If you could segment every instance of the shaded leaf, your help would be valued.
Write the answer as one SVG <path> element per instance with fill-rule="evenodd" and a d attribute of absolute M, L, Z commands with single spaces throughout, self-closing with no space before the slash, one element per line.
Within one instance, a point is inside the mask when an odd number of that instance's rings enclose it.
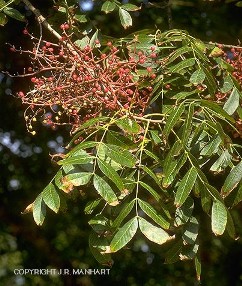
<path fill-rule="evenodd" d="M 104 237 L 103 237 L 92 231 L 90 234 L 89 239 L 89 246 L 91 251 L 93 255 L 100 264 L 110 266 L 108 267 L 112 266 L 113 262 L 109 253 L 105 253 L 109 245 L 108 240 Z"/>
<path fill-rule="evenodd" d="M 177 208 L 175 214 L 175 220 L 174 222 L 175 226 L 179 226 L 184 224 L 188 222 L 188 221 L 191 217 L 193 212 L 194 206 L 194 202 L 192 198 L 190 197 L 188 197 L 182 206 Z"/>
<path fill-rule="evenodd" d="M 11 7 L 5 7 L 7 8 L 3 8 L 5 9 L 3 10 L 5 14 L 12 18 L 13 18 L 19 21 L 25 22 L 25 16 L 23 15 L 17 10 Z"/>
<path fill-rule="evenodd" d="M 183 240 L 184 240 L 184 244 L 195 244 L 196 239 L 197 239 L 199 227 L 199 224 L 196 218 L 195 217 L 191 217 L 189 222 L 186 224 L 184 232 L 182 236 Z"/>
<path fill-rule="evenodd" d="M 166 253 L 165 263 L 170 264 L 171 264 L 179 260 L 179 256 L 182 250 L 183 245 L 183 241 L 181 240 L 180 240 L 177 242 L 171 247 L 169 249 Z"/>

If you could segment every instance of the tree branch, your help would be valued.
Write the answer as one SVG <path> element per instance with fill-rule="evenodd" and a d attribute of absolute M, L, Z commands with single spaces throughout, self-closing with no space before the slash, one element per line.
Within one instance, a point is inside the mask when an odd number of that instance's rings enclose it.
<path fill-rule="evenodd" d="M 38 23 L 39 21 L 40 26 L 41 24 L 47 29 L 59 40 L 63 39 L 62 38 L 62 37 L 57 31 L 53 29 L 49 23 L 47 21 L 45 17 L 41 14 L 39 10 L 34 7 L 28 0 L 20 0 L 30 9 L 28 10 L 32 11 L 35 16 L 36 16 Z"/>

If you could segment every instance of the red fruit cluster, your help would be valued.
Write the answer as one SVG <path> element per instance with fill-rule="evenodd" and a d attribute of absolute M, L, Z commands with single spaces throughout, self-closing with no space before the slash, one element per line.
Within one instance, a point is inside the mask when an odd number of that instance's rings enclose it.
<path fill-rule="evenodd" d="M 137 71 L 143 63 L 148 62 L 152 63 L 158 55 L 153 51 L 148 55 L 144 55 L 143 52 L 137 51 L 132 56 L 128 56 L 123 52 L 123 48 L 114 46 L 110 41 L 106 45 L 106 50 L 105 54 L 96 47 L 101 45 L 97 39 L 92 47 L 88 45 L 81 49 L 71 41 L 65 30 L 70 28 L 68 24 L 63 24 L 61 27 L 66 40 L 56 44 L 49 42 L 42 42 L 39 47 L 36 43 L 33 51 L 23 51 L 30 54 L 33 65 L 26 70 L 30 71 L 34 71 L 27 74 L 33 87 L 30 91 L 25 94 L 22 92 L 17 93 L 24 104 L 28 105 L 25 113 L 25 117 L 28 122 L 28 129 L 32 130 L 32 122 L 41 117 L 44 123 L 54 128 L 57 125 L 70 124 L 74 129 L 87 119 L 96 117 L 100 115 L 112 115 L 116 113 L 122 114 L 128 111 L 138 115 L 142 115 L 148 104 L 152 91 L 149 81 L 156 76 L 148 66 L 146 75 L 138 75 Z M 47 118 L 46 114 L 52 114 L 51 118 Z"/>

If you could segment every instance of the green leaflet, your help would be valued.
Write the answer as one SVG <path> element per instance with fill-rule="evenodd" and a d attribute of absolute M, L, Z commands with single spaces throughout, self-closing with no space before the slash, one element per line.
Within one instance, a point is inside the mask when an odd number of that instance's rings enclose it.
<path fill-rule="evenodd" d="M 123 166 L 129 167 L 131 168 L 135 166 L 136 160 L 134 156 L 127 150 L 117 146 L 109 144 L 104 144 L 103 147 L 105 154 L 113 160 Z"/>
<path fill-rule="evenodd" d="M 105 180 L 98 176 L 99 175 L 94 174 L 93 183 L 94 187 L 97 191 L 109 205 L 113 205 L 114 206 L 118 204 L 118 199 L 116 195 L 110 186 Z"/>
<path fill-rule="evenodd" d="M 69 157 L 65 159 L 58 161 L 58 165 L 68 165 L 83 164 L 92 163 L 92 161 L 95 157 L 94 156 L 86 155 L 76 155 L 78 156 Z"/>
<path fill-rule="evenodd" d="M 128 133 L 139 133 L 141 131 L 141 127 L 140 126 L 135 120 L 128 117 L 123 118 L 119 119 L 116 122 L 116 124 L 119 128 Z"/>
<path fill-rule="evenodd" d="M 89 246 L 91 251 L 93 255 L 97 260 L 100 264 L 110 266 L 112 265 L 112 261 L 110 253 L 105 253 L 109 246 L 107 238 L 103 237 L 93 231 L 90 233 L 89 240 Z"/>
<path fill-rule="evenodd" d="M 95 199 L 97 200 L 90 201 L 87 203 L 84 210 L 85 214 L 92 214 L 96 207 L 100 204 L 101 200 L 102 199 Z"/>
<path fill-rule="evenodd" d="M 226 93 L 232 89 L 234 85 L 233 81 L 230 75 L 227 75 L 224 79 L 223 87 L 221 88 L 221 92 Z"/>
<path fill-rule="evenodd" d="M 187 68 L 192 66 L 196 64 L 195 59 L 191 58 L 190 58 L 179 62 L 179 63 L 169 68 L 169 72 L 172 73 L 180 73 L 184 72 L 184 69 L 188 69 Z"/>
<path fill-rule="evenodd" d="M 191 47 L 185 46 L 183 46 L 172 53 L 167 62 L 168 65 L 178 58 L 184 54 L 192 51 Z"/>
<path fill-rule="evenodd" d="M 46 186 L 46 187 L 42 192 L 42 196 L 43 200 L 47 206 L 55 212 L 57 213 L 60 207 L 60 198 L 57 192 L 57 191 L 52 183 L 51 183 Z"/>
<path fill-rule="evenodd" d="M 156 200 L 157 201 L 161 200 L 160 199 L 160 196 L 152 187 L 145 183 L 141 181 L 140 180 L 140 185 L 148 191 Z"/>
<path fill-rule="evenodd" d="M 116 2 L 110 1 L 105 1 L 102 6 L 101 9 L 101 11 L 105 12 L 106 14 L 111 12 L 118 6 L 114 3 Z"/>
<path fill-rule="evenodd" d="M 140 10 L 140 7 L 137 6 L 133 4 L 127 3 L 128 4 L 123 4 L 121 7 L 127 11 L 135 11 Z"/>
<path fill-rule="evenodd" d="M 110 130 L 107 133 L 106 140 L 107 138 L 107 143 L 109 144 L 118 146 L 128 150 L 133 149 L 137 147 L 137 144 L 135 143 L 126 136 L 125 136 L 119 133 L 121 132 L 117 132 Z"/>
<path fill-rule="evenodd" d="M 181 139 L 183 144 L 186 145 L 189 137 L 192 130 L 193 117 L 194 113 L 194 103 L 192 102 L 189 106 L 188 113 L 185 120 L 183 127 L 182 137 Z"/>
<path fill-rule="evenodd" d="M 114 183 L 118 188 L 121 192 L 125 189 L 125 188 L 124 184 L 122 180 L 118 174 L 115 170 L 110 164 L 108 164 L 104 161 L 100 159 L 98 159 L 97 161 L 100 169 L 105 176 L 114 182 Z"/>
<path fill-rule="evenodd" d="M 130 26 L 132 26 L 132 19 L 129 13 L 130 12 L 128 12 L 120 7 L 119 8 L 119 15 L 122 26 L 126 29 L 127 28 Z"/>
<path fill-rule="evenodd" d="M 235 121 L 223 108 L 214 102 L 213 102 L 206 100 L 202 100 L 198 102 L 201 106 L 203 106 L 208 109 L 209 114 L 210 113 L 212 112 L 213 115 L 220 118 L 224 120 L 226 119 L 231 122 L 234 123 Z"/>
<path fill-rule="evenodd" d="M 160 186 L 160 182 L 158 178 L 154 172 L 152 170 L 145 166 L 142 166 L 142 169 L 155 181 L 158 186 Z"/>
<path fill-rule="evenodd" d="M 236 89 L 238 88 L 234 88 L 231 93 L 228 99 L 225 103 L 223 107 L 224 110 L 230 115 L 234 114 L 235 110 L 236 111 L 240 104 L 240 94 L 238 90 Z"/>
<path fill-rule="evenodd" d="M 212 230 L 215 235 L 222 235 L 224 232 L 226 227 L 227 221 L 227 211 L 225 206 L 223 202 L 216 200 L 213 203 L 212 207 L 211 222 L 212 226 Z"/>
<path fill-rule="evenodd" d="M 165 218 L 159 214 L 157 212 L 150 204 L 140 199 L 138 201 L 140 207 L 149 217 L 153 219 L 153 221 L 159 225 L 163 228 L 165 229 L 169 229 L 170 225 L 166 218 Z"/>
<path fill-rule="evenodd" d="M 119 214 L 113 222 L 112 225 L 112 227 L 116 228 L 119 227 L 122 222 L 128 215 L 131 211 L 132 210 L 135 203 L 135 200 L 133 200 L 123 206 L 122 210 L 119 213 Z"/>
<path fill-rule="evenodd" d="M 169 135 L 174 126 L 178 123 L 181 116 L 185 109 L 184 102 L 178 106 L 175 106 L 172 112 L 168 115 L 168 119 L 167 120 L 164 128 L 163 133 L 166 138 L 168 138 Z"/>
<path fill-rule="evenodd" d="M 63 179 L 66 183 L 70 183 L 75 186 L 78 186 L 85 185 L 89 182 L 92 175 L 92 173 L 86 172 L 80 172 L 78 173 L 73 173 L 66 175 Z"/>
<path fill-rule="evenodd" d="M 194 167 L 190 167 L 192 168 L 188 171 L 179 184 L 175 197 L 175 205 L 178 207 L 182 205 L 185 201 L 189 195 L 194 185 L 198 174 L 196 168 Z"/>
<path fill-rule="evenodd" d="M 217 153 L 220 145 L 222 141 L 219 135 L 215 135 L 210 141 L 209 143 L 208 141 L 208 145 L 207 143 L 202 150 L 201 149 L 200 155 L 205 156 L 211 157 L 213 154 Z"/>
<path fill-rule="evenodd" d="M 219 158 L 216 160 L 210 168 L 210 171 L 218 173 L 223 171 L 231 162 L 232 156 L 228 151 L 227 149 L 224 151 L 223 151 Z"/>
<path fill-rule="evenodd" d="M 195 244 L 198 235 L 199 225 L 198 221 L 195 217 L 191 217 L 189 221 L 185 226 L 185 228 L 184 232 L 182 236 L 183 239 L 185 244 Z"/>
<path fill-rule="evenodd" d="M 194 206 L 194 202 L 192 198 L 190 197 L 189 196 L 182 206 L 177 208 L 175 214 L 175 218 L 174 225 L 178 227 L 188 222 L 188 221 L 191 217 L 193 212 Z"/>
<path fill-rule="evenodd" d="M 116 252 L 125 246 L 134 236 L 138 228 L 138 221 L 137 217 L 134 217 L 123 225 L 118 231 L 115 235 L 110 244 L 110 251 L 112 252 Z"/>
<path fill-rule="evenodd" d="M 242 161 L 239 162 L 231 171 L 227 177 L 222 188 L 222 193 L 223 197 L 226 197 L 238 184 L 242 179 Z"/>
<path fill-rule="evenodd" d="M 42 193 L 38 195 L 33 204 L 33 213 L 34 221 L 35 221 L 37 225 L 42 225 L 44 221 L 46 213 L 46 206 L 43 200 Z"/>
<path fill-rule="evenodd" d="M 229 235 L 232 239 L 236 239 L 236 234 L 235 227 L 233 219 L 229 210 L 227 210 L 227 222 L 226 229 Z"/>
<path fill-rule="evenodd" d="M 178 242 L 177 242 L 170 248 L 169 249 L 166 253 L 165 263 L 170 264 L 171 264 L 179 260 L 179 256 L 182 250 L 183 244 L 183 242 L 181 238 Z"/>
<path fill-rule="evenodd" d="M 196 272 L 197 276 L 197 280 L 200 281 L 201 277 L 200 279 L 201 275 L 201 260 L 200 255 L 196 255 L 195 260 L 194 258 Z"/>
<path fill-rule="evenodd" d="M 201 69 L 196 70 L 193 74 L 192 74 L 190 78 L 190 82 L 196 85 L 199 84 L 203 83 L 203 80 L 204 82 L 206 76 L 205 72 Z"/>
<path fill-rule="evenodd" d="M 141 231 L 149 240 L 153 242 L 161 245 L 170 240 L 174 238 L 170 236 L 167 232 L 160 228 L 153 225 L 140 216 L 139 219 L 139 227 Z"/>
<path fill-rule="evenodd" d="M 19 21 L 25 22 L 25 16 L 22 14 L 17 10 L 11 7 L 5 7 L 3 11 L 4 11 L 4 13 L 10 17 L 15 19 Z"/>
<path fill-rule="evenodd" d="M 217 85 L 213 75 L 209 69 L 207 65 L 201 65 L 202 69 L 204 72 L 206 76 L 205 79 L 205 83 L 208 87 L 209 93 L 213 96 L 215 93 L 217 89 Z"/>

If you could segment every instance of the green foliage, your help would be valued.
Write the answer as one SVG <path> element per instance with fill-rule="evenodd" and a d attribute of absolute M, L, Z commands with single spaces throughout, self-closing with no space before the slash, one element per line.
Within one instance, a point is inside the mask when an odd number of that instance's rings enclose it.
<path fill-rule="evenodd" d="M 34 220 L 38 225 L 42 225 L 46 216 L 46 206 L 54 212 L 59 212 L 62 208 L 62 201 L 67 201 L 76 190 L 86 194 L 88 202 L 84 210 L 89 219 L 90 230 L 89 245 L 94 256 L 101 264 L 112 265 L 111 254 L 124 249 L 135 240 L 136 235 L 143 234 L 148 243 L 160 245 L 168 250 L 165 259 L 166 263 L 173 263 L 179 260 L 194 259 L 198 279 L 201 273 L 201 264 L 199 254 L 199 246 L 200 222 L 196 212 L 201 208 L 211 218 L 211 230 L 217 236 L 227 232 L 234 239 L 236 231 L 230 207 L 236 206 L 242 199 L 242 179 L 241 146 L 233 136 L 234 132 L 239 132 L 236 128 L 236 122 L 241 116 L 241 89 L 233 74 L 233 66 L 223 63 L 221 51 L 215 47 L 204 43 L 181 30 L 171 30 L 164 32 L 158 30 L 154 35 L 144 30 L 118 40 L 113 39 L 116 46 L 122 47 L 124 60 L 129 56 L 136 56 L 135 51 L 142 51 L 148 60 L 140 63 L 134 76 L 135 79 L 144 76 L 147 80 L 142 84 L 151 86 L 153 90 L 150 95 L 150 105 L 142 116 L 122 108 L 111 117 L 101 116 L 87 121 L 81 125 L 72 136 L 68 151 L 57 164 L 61 167 L 53 179 L 39 195 L 32 204 Z M 118 1 L 104 1 L 100 10 L 105 13 L 118 12 L 121 24 L 125 29 L 132 26 L 132 12 L 141 8 L 133 4 L 122 4 Z M 102 37 L 96 29 L 92 36 L 86 35 L 74 43 L 81 49 L 88 45 L 93 47 L 96 40 Z M 74 20 L 73 29 L 88 21 L 85 15 L 78 13 L 72 16 Z M 15 11 L 4 9 L 4 13 L 14 18 L 22 18 Z M 222 101 L 217 96 L 219 92 L 228 93 Z M 149 72 L 147 68 L 151 68 L 155 75 L 152 79 L 148 77 Z M 69 13 L 60 5 L 59 13 Z M 149 58 L 151 51 L 155 52 L 154 61 Z M 81 142 L 75 142 L 80 136 L 85 137 Z M 231 206 L 226 200 L 233 196 Z"/>
<path fill-rule="evenodd" d="M 183 31 L 172 30 L 163 33 L 159 31 L 151 38 L 157 54 L 157 65 L 151 66 L 156 72 L 156 77 L 153 81 L 153 91 L 151 100 L 157 107 L 157 113 L 149 112 L 141 117 L 122 110 L 112 118 L 98 118 L 87 121 L 74 135 L 74 139 L 86 133 L 86 139 L 72 148 L 58 163 L 61 167 L 55 178 L 36 199 L 33 205 L 33 212 L 36 223 L 42 225 L 45 215 L 45 205 L 57 213 L 60 207 L 59 194 L 63 191 L 68 194 L 81 185 L 82 190 L 96 198 L 88 203 L 85 212 L 93 218 L 90 223 L 94 230 L 89 242 L 93 254 L 101 264 L 111 260 L 110 254 L 121 250 L 133 239 L 139 230 L 150 241 L 159 245 L 172 240 L 172 246 L 166 255 L 166 262 L 171 263 L 181 259 L 194 259 L 198 277 L 201 271 L 198 254 L 199 244 L 197 238 L 199 234 L 199 220 L 195 217 L 198 199 L 205 212 L 211 216 L 211 229 L 215 235 L 222 235 L 226 229 L 233 238 L 235 232 L 232 218 L 223 198 L 237 191 L 242 177 L 242 172 L 238 146 L 228 134 L 228 127 L 231 131 L 236 130 L 234 124 L 241 101 L 241 93 L 228 68 L 220 68 L 211 56 L 211 51 L 206 46 L 206 53 L 196 46 L 199 41 Z M 223 171 L 226 175 L 220 192 L 214 185 L 214 178 Z M 220 90 L 231 93 L 222 103 L 217 100 L 216 95 Z M 107 13 L 114 8 L 114 2 L 106 1 L 101 8 Z M 137 43 L 128 42 L 129 50 L 131 54 Z M 241 186 L 236 199 L 236 205 L 241 199 Z M 140 44 L 146 43 L 147 39 L 137 36 Z M 150 54 L 150 45 L 143 51 Z M 100 235 L 95 237 L 95 231 Z M 223 75 L 217 78 L 218 73 Z"/>

